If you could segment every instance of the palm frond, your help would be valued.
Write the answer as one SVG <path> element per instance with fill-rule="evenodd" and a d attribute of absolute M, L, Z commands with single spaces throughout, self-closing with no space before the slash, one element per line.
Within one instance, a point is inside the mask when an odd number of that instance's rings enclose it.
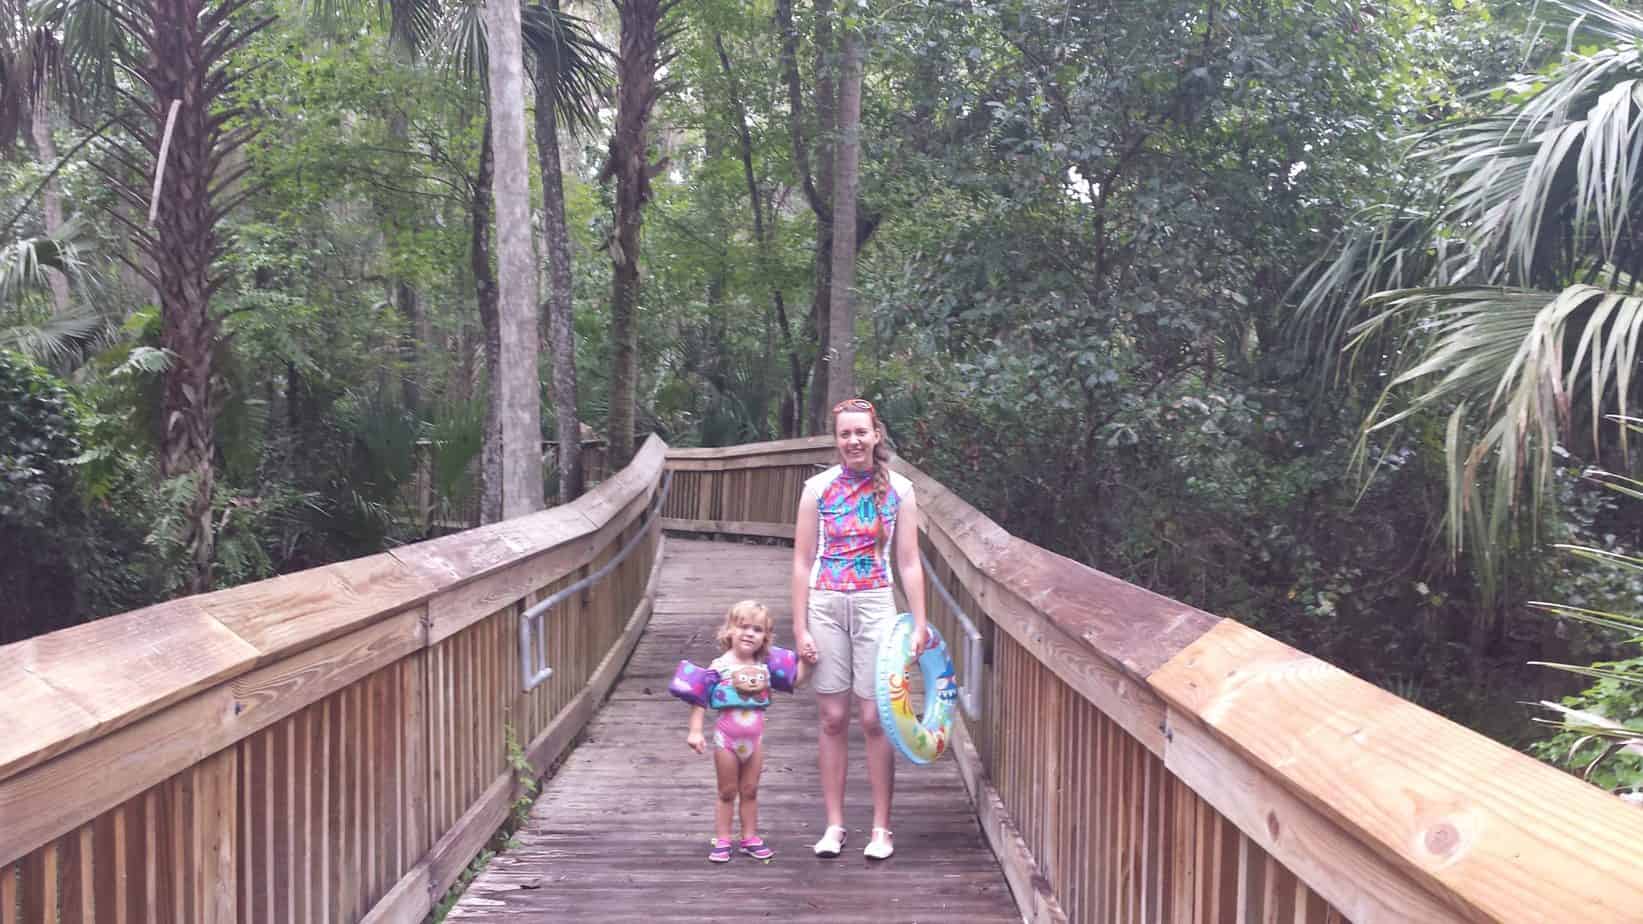
<path fill-rule="evenodd" d="M 374 20 L 388 26 L 391 41 L 416 57 L 425 53 L 436 33 L 441 14 L 439 0 L 304 0 L 303 6 L 314 21 L 327 28 L 339 30 Z"/>
<path fill-rule="evenodd" d="M 1633 616 L 1602 611 L 1564 604 L 1535 601 L 1526 604 L 1530 607 L 1554 615 L 1573 619 L 1591 625 L 1618 632 L 1627 633 L 1643 631 L 1643 621 Z"/>
<path fill-rule="evenodd" d="M 522 36 L 533 78 L 539 85 L 546 80 L 548 94 L 559 117 L 576 130 L 590 134 L 597 129 L 599 105 L 610 93 L 613 79 L 611 50 L 598 41 L 588 21 L 539 2 L 522 7 Z"/>
<path fill-rule="evenodd" d="M 132 52 L 131 35 L 119 20 L 126 14 L 122 0 L 34 0 L 30 14 L 35 21 L 55 32 L 63 48 L 64 79 L 71 92 L 68 97 L 83 107 L 96 108 L 106 104 L 113 96 L 120 64 L 129 59 Z"/>
<path fill-rule="evenodd" d="M 93 350 L 107 332 L 107 321 L 89 305 L 77 305 L 65 312 L 51 315 L 35 320 L 21 320 L 0 324 L 0 350 L 14 350 L 35 361 L 50 365 L 69 363 Z"/>
<path fill-rule="evenodd" d="M 467 84 L 473 84 L 484 79 L 488 67 L 484 20 L 480 3 L 476 0 L 451 4 L 444 9 L 435 30 L 433 58 L 440 67 Z"/>
<path fill-rule="evenodd" d="M 14 303 L 27 291 L 43 289 L 49 284 L 46 271 L 54 270 L 72 277 L 79 273 L 83 265 L 79 252 L 79 224 L 70 220 L 59 232 L 57 236 L 41 236 L 18 240 L 0 249 L 0 305 Z"/>

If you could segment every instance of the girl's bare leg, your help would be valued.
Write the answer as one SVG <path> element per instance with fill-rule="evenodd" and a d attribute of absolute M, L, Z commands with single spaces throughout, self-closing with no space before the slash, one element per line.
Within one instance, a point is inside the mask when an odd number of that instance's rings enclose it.
<path fill-rule="evenodd" d="M 713 752 L 717 779 L 717 798 L 715 816 L 715 838 L 727 841 L 731 838 L 732 823 L 736 800 L 739 789 L 739 767 L 735 755 L 730 751 L 716 747 Z"/>
<path fill-rule="evenodd" d="M 828 694 L 817 694 L 820 723 L 818 747 L 819 755 L 819 768 L 827 825 L 844 827 L 843 809 L 848 748 L 849 692 Z"/>
<path fill-rule="evenodd" d="M 743 841 L 750 840 L 757 836 L 758 807 L 758 790 L 764 759 L 762 740 L 747 761 L 740 764 L 739 789 L 741 836 Z"/>

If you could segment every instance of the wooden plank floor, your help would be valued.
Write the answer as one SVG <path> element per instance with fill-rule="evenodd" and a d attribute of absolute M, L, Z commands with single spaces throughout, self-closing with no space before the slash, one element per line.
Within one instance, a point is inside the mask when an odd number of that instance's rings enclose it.
<path fill-rule="evenodd" d="M 954 763 L 949 757 L 925 768 L 899 762 L 894 818 L 897 852 L 888 862 L 869 864 L 861 854 L 872 819 L 860 735 L 853 721 L 846 817 L 851 842 L 838 860 L 819 860 L 808 851 L 824 824 L 815 757 L 817 712 L 810 691 L 779 695 L 767 718 L 766 765 L 760 792 L 760 829 L 777 856 L 767 865 L 739 855 L 729 864 L 709 864 L 706 855 L 713 829 L 714 777 L 710 757 L 697 755 L 684 745 L 688 708 L 665 692 L 673 667 L 682 656 L 704 665 L 718 653 L 712 637 L 723 611 L 739 599 L 756 598 L 771 606 L 777 618 L 779 644 L 791 644 L 787 584 L 792 551 L 783 548 L 669 538 L 655 613 L 619 683 L 580 743 L 546 786 L 514 848 L 495 858 L 453 909 L 450 920 L 501 922 L 739 921 L 1020 922 L 999 865 L 980 832 Z"/>

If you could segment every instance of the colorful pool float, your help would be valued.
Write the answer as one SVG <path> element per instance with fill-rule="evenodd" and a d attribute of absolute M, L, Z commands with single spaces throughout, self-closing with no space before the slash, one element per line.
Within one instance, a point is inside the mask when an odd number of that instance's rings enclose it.
<path fill-rule="evenodd" d="M 894 747 L 911 762 L 923 765 L 936 760 L 947 749 L 958 700 L 954 664 L 942 637 L 933 625 L 929 626 L 932 643 L 915 658 L 911 648 L 914 621 L 911 614 L 902 613 L 883 635 L 877 656 L 876 699 L 881 725 Z M 915 663 L 921 673 L 925 698 L 923 718 L 914 715 L 912 703 L 911 672 Z"/>

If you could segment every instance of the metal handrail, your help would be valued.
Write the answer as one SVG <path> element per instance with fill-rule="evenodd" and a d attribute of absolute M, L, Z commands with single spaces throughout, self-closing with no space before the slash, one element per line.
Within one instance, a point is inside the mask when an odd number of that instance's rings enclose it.
<path fill-rule="evenodd" d="M 953 612 L 966 636 L 964 682 L 959 684 L 960 702 L 966 715 L 973 720 L 980 718 L 982 711 L 982 690 L 974 685 L 980 682 L 984 656 L 983 638 L 977 627 L 936 575 L 930 560 L 921 547 L 919 552 L 924 572 L 942 600 Z"/>
<path fill-rule="evenodd" d="M 644 519 L 647 528 L 638 530 L 609 562 L 593 572 L 531 606 L 520 615 L 519 642 L 523 688 L 527 693 L 552 676 L 553 669 L 545 665 L 538 671 L 533 662 L 533 625 L 554 606 L 601 579 L 626 559 L 646 535 L 649 527 L 655 523 L 671 488 L 673 471 L 668 469 L 664 473 L 661 487 L 652 503 L 647 509 Z"/>

